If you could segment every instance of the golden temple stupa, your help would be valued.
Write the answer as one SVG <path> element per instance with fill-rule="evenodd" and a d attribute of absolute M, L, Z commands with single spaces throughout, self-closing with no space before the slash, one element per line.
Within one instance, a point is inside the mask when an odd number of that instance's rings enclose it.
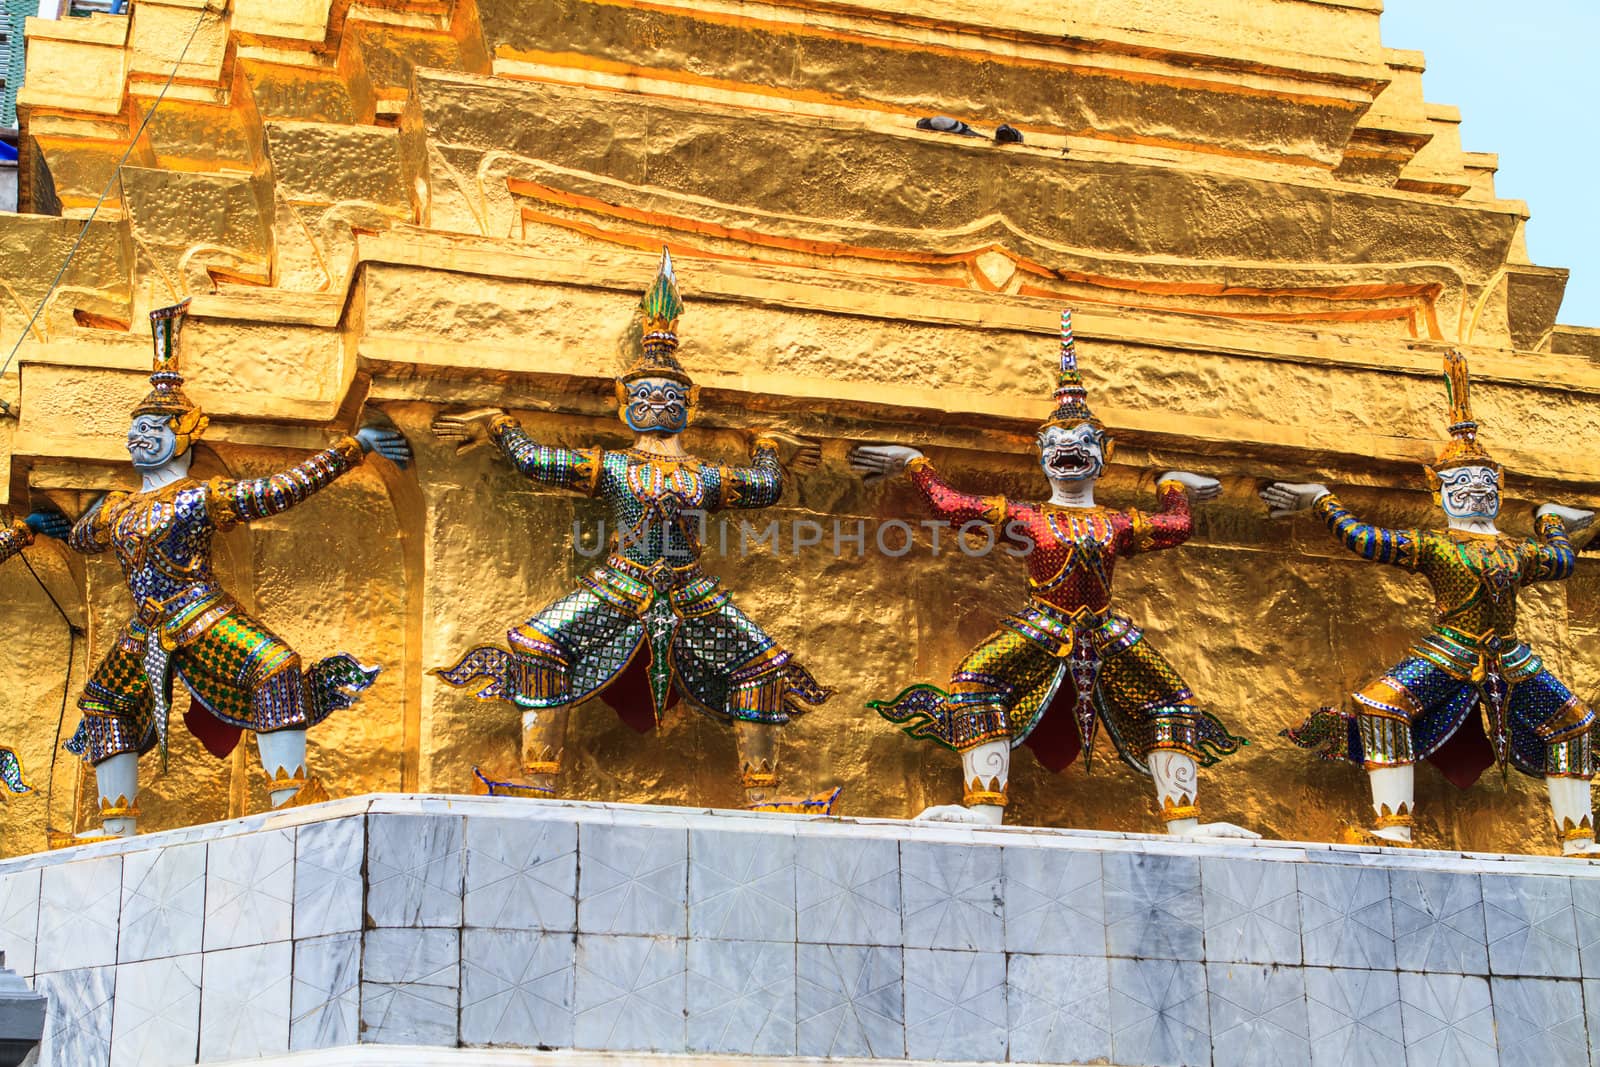
<path fill-rule="evenodd" d="M 1420 585 L 1343 554 L 1313 517 L 1270 520 L 1255 494 L 1263 478 L 1327 482 L 1372 522 L 1424 525 L 1434 508 L 1421 473 L 1442 434 L 1439 360 L 1454 345 L 1471 357 L 1478 415 L 1507 474 L 1506 529 L 1526 534 L 1535 502 L 1600 503 L 1597 449 L 1573 444 L 1600 420 L 1600 332 L 1556 324 L 1567 271 L 1528 262 L 1524 203 L 1495 196 L 1496 156 L 1461 150 L 1458 111 L 1423 97 L 1424 56 L 1380 43 L 1381 0 L 998 2 L 967 0 L 137 0 L 130 14 L 32 22 L 20 120 L 20 214 L 0 217 L 0 353 L 23 338 L 0 382 L 0 504 L 18 516 L 47 503 L 76 516 L 106 489 L 132 486 L 122 435 L 149 373 L 148 311 L 189 297 L 187 391 L 211 414 L 196 477 L 273 472 L 377 410 L 408 434 L 418 457 L 409 471 L 370 463 L 295 513 L 222 536 L 223 574 L 249 610 L 300 649 L 345 649 L 385 669 L 362 703 L 311 733 L 313 757 L 331 792 L 461 792 L 518 745 L 518 718 L 428 674 L 573 585 L 595 505 L 535 488 L 485 450 L 459 457 L 427 432 L 439 410 L 497 404 L 548 443 L 626 445 L 612 383 L 639 348 L 638 298 L 667 246 L 684 291 L 681 358 L 701 386 L 697 451 L 735 461 L 752 429 L 774 427 L 823 441 L 823 463 L 760 520 L 846 525 L 920 513 L 908 485 L 866 486 L 844 464 L 852 442 L 915 444 L 963 484 L 1035 499 L 1044 489 L 1033 451 L 1061 307 L 1071 305 L 1097 412 L 1119 442 L 1103 488 L 1107 503 L 1147 505 L 1156 471 L 1181 467 L 1223 480 L 1191 543 L 1125 571 L 1118 591 L 1201 697 L 1253 743 L 1206 781 L 1207 813 L 1274 837 L 1328 841 L 1366 805 L 1353 771 L 1315 763 L 1276 735 L 1394 659 L 1432 610 Z M 929 550 L 891 557 L 850 545 L 710 556 L 710 567 L 838 696 L 788 729 L 783 769 L 792 789 L 844 788 L 839 814 L 901 817 L 959 796 L 950 762 L 867 711 L 865 701 L 946 672 L 1022 595 L 1018 569 Z M 0 577 L 0 729 L 43 790 L 6 808 L 5 853 L 42 850 L 47 832 L 90 826 L 94 790 L 57 744 L 71 732 L 84 675 L 130 610 L 117 565 L 42 541 Z M 684 711 L 642 736 L 600 707 L 574 715 L 564 792 L 577 798 L 716 806 L 741 804 L 731 733 Z M 1541 784 L 1495 776 L 1467 794 L 1420 770 L 1418 835 L 1445 848 L 1553 851 Z M 1011 783 L 1012 821 L 1122 831 L 1153 827 L 1147 785 L 1104 754 L 1058 779 L 1021 756 Z M 167 773 L 145 766 L 142 830 L 167 829 L 267 807 L 251 745 L 219 763 L 177 730 Z M 1600 569 L 1584 560 L 1574 580 L 1524 594 L 1525 636 L 1584 695 L 1600 684 Z M 917 128 L 939 114 L 969 122 L 977 137 Z M 1020 145 L 992 139 L 1003 122 L 1023 133 Z"/>

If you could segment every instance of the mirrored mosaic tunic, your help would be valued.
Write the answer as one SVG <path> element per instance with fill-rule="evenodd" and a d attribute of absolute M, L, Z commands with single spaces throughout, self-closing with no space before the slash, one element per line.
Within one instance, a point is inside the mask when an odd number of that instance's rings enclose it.
<path fill-rule="evenodd" d="M 68 544 L 86 555 L 114 551 L 137 609 L 91 675 L 78 706 L 85 714 L 67 748 L 94 763 L 124 752 L 144 752 L 165 741 L 174 678 L 180 679 L 193 698 L 184 723 L 217 757 L 232 751 L 241 730 L 305 729 L 354 702 L 355 694 L 369 687 L 379 670 L 363 667 L 347 654 L 333 655 L 303 672 L 300 657 L 276 635 L 244 613 L 212 572 L 212 540 L 219 530 L 282 513 L 361 464 L 364 453 L 355 438 L 348 438 L 275 476 L 246 480 L 182 480 L 152 492 L 110 493 L 74 526 Z"/>
<path fill-rule="evenodd" d="M 1216 717 L 1200 708 L 1184 681 L 1129 618 L 1111 611 L 1113 570 L 1119 558 L 1178 546 L 1191 535 L 1192 519 L 1184 486 L 1174 481 L 1158 485 L 1158 511 L 1067 508 L 964 493 L 948 485 L 924 458 L 911 463 L 911 478 L 936 515 L 959 529 L 991 531 L 1003 550 L 1026 558 L 1030 600 L 964 659 L 953 674 L 948 692 L 931 685 L 911 686 L 892 700 L 869 705 L 910 734 L 961 751 L 998 739 L 1029 746 L 1048 769 L 1063 770 L 1082 752 L 1092 753 L 1098 727 L 1103 724 L 1122 760 L 1145 774 L 1150 751 L 1182 751 L 1206 766 L 1235 751 L 1243 740 L 1230 734 Z"/>
<path fill-rule="evenodd" d="M 1451 530 L 1388 529 L 1359 521 L 1330 493 L 1319 498 L 1314 508 L 1338 540 L 1362 558 L 1421 574 L 1428 579 L 1436 599 L 1436 620 L 1430 632 L 1414 644 L 1399 663 L 1352 696 L 1352 709 L 1323 708 L 1285 735 L 1329 759 L 1346 759 L 1369 769 L 1408 765 L 1420 758 L 1434 763 L 1452 782 L 1465 789 L 1496 761 L 1535 776 L 1589 777 L 1592 767 L 1589 733 L 1594 717 L 1590 708 L 1544 667 L 1541 658 L 1516 636 L 1517 589 L 1537 582 L 1566 580 L 1574 571 L 1575 555 L 1561 519 L 1550 514 L 1536 520 L 1536 539 L 1478 535 Z"/>
<path fill-rule="evenodd" d="M 487 645 L 470 650 L 458 663 L 437 673 L 447 684 L 473 688 L 478 699 L 501 699 L 527 709 L 569 706 L 599 694 L 635 729 L 649 730 L 681 695 L 697 710 L 725 720 L 783 723 L 831 695 L 791 655 L 733 604 L 717 579 L 701 571 L 701 522 L 706 514 L 725 509 L 757 509 L 777 504 L 782 492 L 782 470 L 772 441 L 757 440 L 749 467 L 667 460 L 631 450 L 570 449 L 538 445 L 509 416 L 501 416 L 492 427 L 492 441 L 531 480 L 600 498 L 607 505 L 614 532 L 606 561 L 580 580 L 580 587 L 508 632 L 509 650 Z"/>

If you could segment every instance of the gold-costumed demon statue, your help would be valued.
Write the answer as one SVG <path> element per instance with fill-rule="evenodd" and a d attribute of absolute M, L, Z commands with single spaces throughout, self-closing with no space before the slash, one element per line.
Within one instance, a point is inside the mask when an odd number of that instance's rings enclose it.
<path fill-rule="evenodd" d="M 155 350 L 151 392 L 133 411 L 126 444 L 142 486 L 136 493 L 113 492 L 101 498 L 72 528 L 67 544 L 86 555 L 114 551 L 137 609 L 91 675 L 78 704 L 84 716 L 67 749 L 95 765 L 103 836 L 131 836 L 136 830 L 139 755 L 159 746 L 165 762 L 174 679 L 180 679 L 192 698 L 183 722 L 212 754 L 221 758 L 233 750 L 242 730 L 255 730 L 274 808 L 321 798 L 326 792 L 307 771 L 306 730 L 334 712 L 350 706 L 379 673 L 341 652 L 305 670 L 293 648 L 245 614 L 212 572 L 212 540 L 218 531 L 285 512 L 357 467 L 372 450 L 403 466 L 411 456 L 406 440 L 394 430 L 368 426 L 283 472 L 262 479 L 197 481 L 189 476 L 194 445 L 208 426 L 208 416 L 182 392 L 178 345 L 189 302 L 151 311 Z"/>
<path fill-rule="evenodd" d="M 1462 354 L 1452 351 L 1444 358 L 1452 437 L 1426 476 L 1448 523 L 1445 530 L 1387 529 L 1359 521 L 1321 484 L 1273 483 L 1260 492 L 1274 517 L 1314 509 L 1337 540 L 1362 558 L 1420 573 L 1430 582 L 1438 606 L 1434 625 L 1394 667 L 1353 695 L 1351 709 L 1322 708 L 1285 735 L 1327 759 L 1346 759 L 1368 771 L 1377 821 L 1366 837 L 1382 844 L 1411 845 L 1415 760 L 1428 759 L 1457 787 L 1467 788 L 1495 763 L 1545 778 L 1565 854 L 1596 853 L 1590 798 L 1592 713 L 1516 634 L 1517 589 L 1535 582 L 1567 580 L 1576 561 L 1566 531 L 1588 526 L 1594 513 L 1545 503 L 1535 511 L 1536 539 L 1508 536 L 1497 528 L 1503 470 L 1479 442 L 1470 404 L 1468 369 Z"/>
<path fill-rule="evenodd" d="M 871 479 L 905 470 L 937 516 L 959 529 L 994 531 L 1014 555 L 1026 556 L 1029 600 L 965 658 L 953 673 L 948 693 L 931 685 L 914 685 L 892 700 L 869 705 L 914 738 L 930 740 L 960 753 L 966 806 L 939 806 L 926 810 L 920 818 L 1000 823 L 1006 806 L 1011 748 L 1026 743 L 1045 766 L 1059 773 L 1082 754 L 1089 765 L 1100 724 L 1127 765 L 1152 777 L 1168 832 L 1185 835 L 1257 836 L 1231 824 L 1198 822 L 1197 769 L 1235 751 L 1242 742 L 1199 705 L 1185 683 L 1130 619 L 1112 611 L 1112 578 L 1117 560 L 1140 553 L 1176 547 L 1191 534 L 1190 494 L 1203 501 L 1220 494 L 1217 480 L 1185 472 L 1164 473 L 1157 481 L 1158 509 L 1153 513 L 1097 507 L 1093 494 L 1114 442 L 1090 409 L 1077 363 L 1070 310 L 1063 313 L 1056 409 L 1037 434 L 1040 461 L 1053 493 L 1048 501 L 1037 503 L 968 494 L 950 486 L 919 451 L 902 446 L 861 446 L 851 451 L 851 466 Z"/>
<path fill-rule="evenodd" d="M 35 535 L 42 535 L 63 541 L 69 534 L 71 525 L 65 516 L 55 511 L 35 511 L 24 520 L 18 520 L 0 528 L 0 565 L 34 543 Z M 0 784 L 12 793 L 21 794 L 32 792 L 34 787 L 28 780 L 19 756 L 12 748 L 0 744 Z"/>
<path fill-rule="evenodd" d="M 831 695 L 786 650 L 734 605 L 717 580 L 701 570 L 701 523 L 711 511 L 767 508 L 779 502 L 785 480 L 779 450 L 787 450 L 790 470 L 813 470 L 820 456 L 817 446 L 786 434 L 764 434 L 755 438 L 749 467 L 702 462 L 685 451 L 680 437 L 692 418 L 697 391 L 677 358 L 676 324 L 683 308 L 670 256 L 664 249 L 657 276 L 643 298 L 643 354 L 616 382 L 620 418 L 636 436 L 629 450 L 540 446 L 506 412 L 493 408 L 440 416 L 433 424 L 437 437 L 464 448 L 488 440 L 524 475 L 537 482 L 599 498 L 607 505 L 613 532 L 607 557 L 575 590 L 508 632 L 510 650 L 491 646 L 472 649 L 456 665 L 436 672 L 452 686 L 473 688 L 477 698 L 505 700 L 522 710 L 522 779 L 507 782 L 484 779 L 492 792 L 528 795 L 552 793 L 557 785 L 570 708 L 598 695 L 636 730 L 649 731 L 678 701 L 735 726 L 743 787 L 749 807 L 767 810 L 825 810 L 832 798 L 783 799 L 777 796 L 778 728 Z"/>

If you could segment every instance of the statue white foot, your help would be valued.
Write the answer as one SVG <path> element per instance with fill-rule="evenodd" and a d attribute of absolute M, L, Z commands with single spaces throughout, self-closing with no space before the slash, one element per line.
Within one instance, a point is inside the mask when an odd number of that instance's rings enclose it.
<path fill-rule="evenodd" d="M 915 817 L 916 821 L 960 823 L 976 825 L 1000 825 L 1003 815 L 1003 808 L 993 805 L 981 805 L 970 807 L 959 805 L 937 805 L 928 808 Z"/>
<path fill-rule="evenodd" d="M 1212 822 L 1196 825 L 1191 829 L 1174 835 L 1195 839 L 1209 838 L 1220 839 L 1235 839 L 1256 840 L 1261 838 L 1260 834 L 1229 822 Z"/>
<path fill-rule="evenodd" d="M 1581 838 L 1563 842 L 1563 856 L 1581 856 L 1600 857 L 1600 846 L 1593 838 Z"/>

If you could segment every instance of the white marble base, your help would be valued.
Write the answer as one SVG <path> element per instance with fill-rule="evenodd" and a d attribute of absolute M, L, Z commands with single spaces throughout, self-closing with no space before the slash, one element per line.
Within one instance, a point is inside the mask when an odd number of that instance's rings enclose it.
<path fill-rule="evenodd" d="M 1159 836 L 796 816 L 517 799 L 383 795 L 359 798 L 0 862 L 0 949 L 52 1002 L 38 1067 L 235 1063 L 298 1065 L 799 1065 L 852 1062 L 1179 1065 L 1600 1064 L 1600 862 L 1278 842 L 1191 842 Z"/>

